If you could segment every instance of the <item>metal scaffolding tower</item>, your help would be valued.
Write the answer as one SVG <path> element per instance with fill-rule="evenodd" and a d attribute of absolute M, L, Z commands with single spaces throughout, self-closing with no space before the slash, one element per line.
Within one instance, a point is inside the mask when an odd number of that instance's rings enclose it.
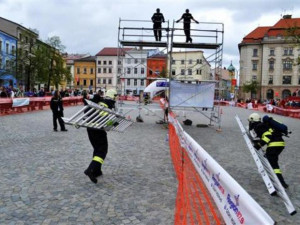
<path fill-rule="evenodd" d="M 152 26 L 152 21 L 144 20 L 125 20 L 119 19 L 118 38 L 118 46 L 120 50 L 118 56 L 121 63 L 122 61 L 121 57 L 124 57 L 126 51 L 129 47 L 137 49 L 158 48 L 162 51 L 166 51 L 167 56 L 167 63 L 169 70 L 169 79 L 170 83 L 169 94 L 169 98 L 172 94 L 171 81 L 177 81 L 176 75 L 171 75 L 172 67 L 172 55 L 174 50 L 179 50 L 182 52 L 187 52 L 191 49 L 206 50 L 203 52 L 207 55 L 205 58 L 209 65 L 213 67 L 212 74 L 208 80 L 194 80 L 193 83 L 197 84 L 206 82 L 215 83 L 215 87 L 216 93 L 218 93 L 219 83 L 218 79 L 221 75 L 223 52 L 224 30 L 224 23 L 202 22 L 198 24 L 191 24 L 193 29 L 190 29 L 192 40 L 193 38 L 193 43 L 186 43 L 184 31 L 182 23 L 176 23 L 173 20 L 172 28 L 169 27 L 169 21 L 163 24 L 162 29 L 162 41 L 155 41 Z M 218 104 L 212 107 L 209 117 L 195 107 L 189 107 L 200 112 L 210 120 L 210 124 L 213 122 L 217 124 L 220 130 L 220 108 Z M 118 80 L 126 78 L 125 72 L 122 64 L 120 63 L 120 73 L 118 73 Z M 187 80 L 186 82 L 191 83 L 191 80 Z M 185 82 L 181 78 L 180 82 Z M 219 95 L 214 97 L 219 99 Z M 169 107 L 172 111 L 172 106 Z M 187 110 L 186 107 L 182 110 Z M 196 95 L 200 93 L 195 93 Z"/>

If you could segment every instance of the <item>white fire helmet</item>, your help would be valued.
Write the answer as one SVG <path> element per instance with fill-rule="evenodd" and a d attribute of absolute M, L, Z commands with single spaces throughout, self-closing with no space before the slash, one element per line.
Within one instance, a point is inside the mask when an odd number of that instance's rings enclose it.
<path fill-rule="evenodd" d="M 249 116 L 248 121 L 251 122 L 260 122 L 261 120 L 261 118 L 259 114 L 257 113 L 253 113 Z"/>

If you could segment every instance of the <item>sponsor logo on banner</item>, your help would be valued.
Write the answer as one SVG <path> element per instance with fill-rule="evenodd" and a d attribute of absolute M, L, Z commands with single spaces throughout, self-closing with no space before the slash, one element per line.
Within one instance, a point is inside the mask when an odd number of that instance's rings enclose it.
<path fill-rule="evenodd" d="M 240 224 L 245 224 L 245 220 L 243 215 L 241 211 L 240 211 L 238 207 L 239 205 L 239 195 L 235 195 L 234 194 L 233 199 L 230 194 L 227 194 L 227 198 L 226 199 L 229 206 L 229 209 L 226 204 L 224 208 L 225 209 L 227 214 L 231 219 L 233 222 L 233 220 L 236 221 L 236 219 L 233 219 L 231 215 L 231 211 L 233 211 L 233 212 Z M 235 224 L 237 223 L 232 223 Z"/>
<path fill-rule="evenodd" d="M 206 159 L 202 161 L 201 165 L 201 167 L 202 165 L 201 170 L 205 177 L 208 182 L 210 181 L 210 177 L 209 179 L 211 173 L 209 169 L 208 168 L 207 163 L 207 159 Z"/>
<path fill-rule="evenodd" d="M 222 202 L 224 198 L 223 196 L 225 195 L 225 190 L 223 186 L 221 185 L 220 180 L 220 173 L 216 174 L 213 174 L 212 177 L 212 181 L 211 186 L 217 197 L 220 202 Z"/>

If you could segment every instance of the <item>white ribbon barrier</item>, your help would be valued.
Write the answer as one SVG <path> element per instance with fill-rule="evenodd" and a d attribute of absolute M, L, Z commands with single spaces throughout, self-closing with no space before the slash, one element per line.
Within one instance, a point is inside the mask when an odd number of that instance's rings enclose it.
<path fill-rule="evenodd" d="M 274 221 L 265 211 L 224 169 L 189 135 L 185 132 L 180 124 L 176 119 L 169 115 L 169 121 L 174 125 L 181 144 L 186 150 L 196 169 L 210 193 L 216 204 L 226 224 L 230 224 L 234 225 L 241 224 L 245 224 L 252 225 L 257 224 L 272 225 L 276 223 Z"/>
<path fill-rule="evenodd" d="M 13 102 L 12 107 L 18 107 L 22 106 L 29 105 L 29 103 L 30 99 L 28 98 L 13 98 Z"/>

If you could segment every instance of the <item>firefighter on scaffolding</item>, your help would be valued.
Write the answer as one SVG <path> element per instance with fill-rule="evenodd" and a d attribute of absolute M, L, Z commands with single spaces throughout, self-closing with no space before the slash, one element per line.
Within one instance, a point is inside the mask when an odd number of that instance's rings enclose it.
<path fill-rule="evenodd" d="M 190 42 L 191 43 L 192 43 L 192 39 L 190 33 L 190 28 L 191 20 L 192 20 L 198 24 L 199 24 L 199 22 L 193 18 L 192 14 L 189 13 L 189 9 L 186 9 L 186 11 L 179 20 L 176 21 L 176 23 L 178 23 L 183 19 L 184 28 L 184 32 L 186 37 L 186 43 Z"/>
<path fill-rule="evenodd" d="M 161 41 L 162 33 L 162 23 L 166 22 L 165 21 L 164 17 L 162 13 L 160 13 L 160 9 L 158 7 L 156 10 L 156 13 L 154 13 L 151 19 L 153 23 L 153 28 L 154 34 L 156 41 Z"/>

